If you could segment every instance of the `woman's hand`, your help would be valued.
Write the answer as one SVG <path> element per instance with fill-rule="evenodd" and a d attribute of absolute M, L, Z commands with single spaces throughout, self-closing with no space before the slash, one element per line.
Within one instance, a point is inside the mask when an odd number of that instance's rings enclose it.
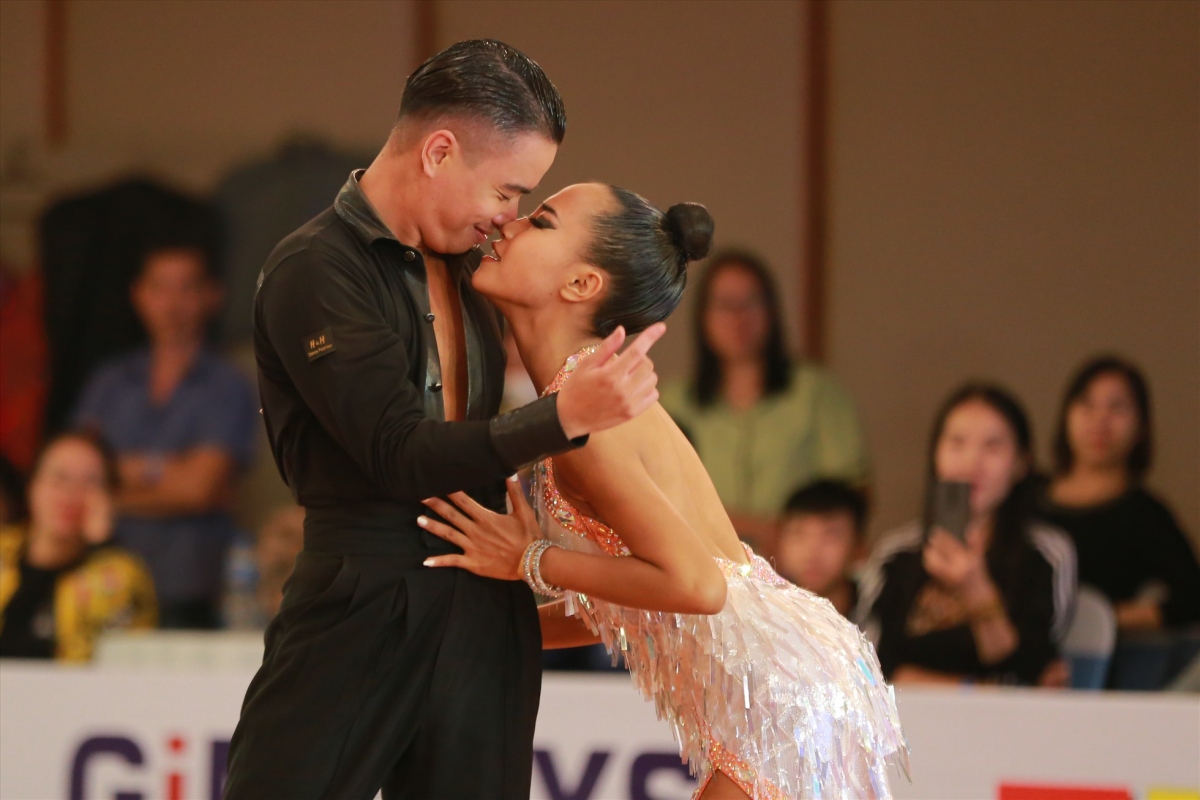
<path fill-rule="evenodd" d="M 935 528 L 931 533 L 923 550 L 923 564 L 927 572 L 936 580 L 959 595 L 970 606 L 981 605 L 991 601 L 995 596 L 995 590 L 986 567 L 986 543 L 982 532 L 976 529 L 969 530 L 965 543 L 943 529 Z"/>
<path fill-rule="evenodd" d="M 513 509 L 511 514 L 499 514 L 483 507 L 463 492 L 448 495 L 453 504 L 437 498 L 427 500 L 423 503 L 444 518 L 449 524 L 442 523 L 424 516 L 418 517 L 418 525 L 462 549 L 463 555 L 451 554 L 427 558 L 423 564 L 430 567 L 458 567 L 484 577 L 506 580 L 523 580 L 522 559 L 527 546 L 541 536 L 537 521 L 517 479 L 515 475 L 505 483 Z"/>

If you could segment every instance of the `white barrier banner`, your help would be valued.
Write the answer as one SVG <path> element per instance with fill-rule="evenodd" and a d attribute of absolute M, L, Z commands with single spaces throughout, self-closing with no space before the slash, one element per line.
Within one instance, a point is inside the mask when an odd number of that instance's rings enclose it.
<path fill-rule="evenodd" d="M 206 800 L 219 797 L 228 743 L 250 675 L 239 672 L 169 672 L 127 669 L 95 669 L 6 663 L 0 669 L 0 800 Z M 1200 699 L 1194 695 L 1128 695 L 976 689 L 898 691 L 899 709 L 912 750 L 913 784 L 896 777 L 893 783 L 897 798 L 996 799 L 1002 784 L 1110 788 L 1141 799 L 1167 787 L 1194 792 L 1200 787 Z M 651 705 L 642 702 L 625 675 L 546 674 L 537 737 L 532 797 L 541 800 L 683 800 L 694 790 L 667 727 L 655 719 Z"/>

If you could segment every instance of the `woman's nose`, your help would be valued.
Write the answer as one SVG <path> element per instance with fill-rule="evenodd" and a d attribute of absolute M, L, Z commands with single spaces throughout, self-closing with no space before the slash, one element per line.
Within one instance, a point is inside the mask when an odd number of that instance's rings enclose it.
<path fill-rule="evenodd" d="M 527 218 L 523 218 L 514 219 L 498 226 L 502 236 L 506 240 L 510 240 L 524 227 L 528 224 Z"/>

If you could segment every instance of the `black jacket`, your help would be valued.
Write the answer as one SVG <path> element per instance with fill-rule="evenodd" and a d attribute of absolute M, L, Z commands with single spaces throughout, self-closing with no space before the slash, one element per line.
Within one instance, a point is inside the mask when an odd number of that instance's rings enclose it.
<path fill-rule="evenodd" d="M 361 191 L 355 173 L 345 184 L 332 207 L 283 240 L 274 250 L 260 275 L 254 314 L 255 349 L 264 418 L 276 463 L 298 502 L 310 509 L 344 510 L 349 520 L 382 515 L 414 530 L 422 499 L 467 489 L 493 509 L 504 509 L 503 479 L 531 460 L 573 447 L 559 426 L 554 395 L 495 419 L 502 396 L 505 365 L 499 314 L 469 283 L 481 255 L 477 249 L 445 260 L 459 287 L 468 359 L 468 399 L 465 422 L 445 422 L 441 393 L 440 362 L 430 314 L 423 256 L 391 235 Z"/>

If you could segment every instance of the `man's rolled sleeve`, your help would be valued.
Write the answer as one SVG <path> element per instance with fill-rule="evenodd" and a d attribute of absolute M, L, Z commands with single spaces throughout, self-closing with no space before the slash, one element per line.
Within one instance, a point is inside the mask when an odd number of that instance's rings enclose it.
<path fill-rule="evenodd" d="M 493 447 L 512 472 L 545 456 L 554 455 L 586 444 L 588 436 L 569 439 L 563 430 L 557 412 L 557 392 L 527 405 L 494 418 L 490 421 L 490 434 Z"/>

